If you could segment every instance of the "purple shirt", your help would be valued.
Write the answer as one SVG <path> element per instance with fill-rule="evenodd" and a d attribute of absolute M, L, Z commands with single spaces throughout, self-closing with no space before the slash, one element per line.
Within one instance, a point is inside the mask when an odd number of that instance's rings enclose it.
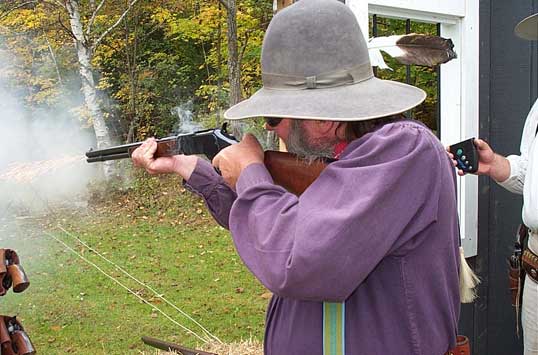
<path fill-rule="evenodd" d="M 266 320 L 265 355 L 322 355 L 322 301 L 346 302 L 345 346 L 347 354 L 384 355 L 441 355 L 454 345 L 459 314 L 459 239 L 453 168 L 441 143 L 425 126 L 412 121 L 402 121 L 385 125 L 349 144 L 338 161 L 330 164 L 313 184 L 299 197 L 274 184 L 270 175 L 263 164 L 252 164 L 243 171 L 238 180 L 235 193 L 227 187 L 206 161 L 200 161 L 187 184 L 203 196 L 216 220 L 230 230 L 239 255 L 250 270 L 274 295 L 269 306 Z"/>

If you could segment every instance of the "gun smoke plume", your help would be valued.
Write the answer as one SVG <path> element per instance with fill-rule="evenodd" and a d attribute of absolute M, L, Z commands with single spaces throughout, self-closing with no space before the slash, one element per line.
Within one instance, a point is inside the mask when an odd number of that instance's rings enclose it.
<path fill-rule="evenodd" d="M 15 63 L 6 60 L 6 55 L 0 53 L 0 123 L 0 138 L 2 142 L 0 152 L 0 220 L 11 214 L 26 214 L 50 208 L 54 203 L 75 204 L 83 200 L 88 183 L 97 168 L 88 166 L 83 159 L 84 152 L 94 144 L 90 132 L 81 128 L 81 123 L 71 110 L 75 107 L 76 98 L 68 98 L 54 108 L 40 109 L 31 109 L 24 103 L 23 98 L 10 87 L 5 75 Z"/>
<path fill-rule="evenodd" d="M 172 113 L 177 115 L 178 121 L 175 127 L 175 133 L 177 134 L 194 132 L 203 129 L 202 125 L 198 123 L 193 121 L 193 116 L 194 116 L 192 111 L 193 107 L 193 101 L 189 100 L 175 107 L 174 108 Z"/>

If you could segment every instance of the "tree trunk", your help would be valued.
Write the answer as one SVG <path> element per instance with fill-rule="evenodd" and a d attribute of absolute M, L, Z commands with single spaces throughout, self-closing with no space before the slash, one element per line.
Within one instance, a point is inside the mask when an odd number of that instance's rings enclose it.
<path fill-rule="evenodd" d="M 292 0 L 274 0 L 274 4 L 273 6 L 276 11 L 277 11 L 286 7 L 294 3 L 296 1 Z"/>
<path fill-rule="evenodd" d="M 227 21 L 228 29 L 227 33 L 228 39 L 228 66 L 229 72 L 230 92 L 229 103 L 231 107 L 241 101 L 241 88 L 240 75 L 241 77 L 239 59 L 237 35 L 237 13 L 236 0 L 228 0 L 227 13 Z"/>
<path fill-rule="evenodd" d="M 84 34 L 78 6 L 78 1 L 74 0 L 67 0 L 66 6 L 70 19 L 71 30 L 75 39 L 75 44 L 79 65 L 79 71 L 82 83 L 82 89 L 84 96 L 86 105 L 92 120 L 98 149 L 105 148 L 112 145 L 112 140 L 101 109 L 98 104 L 97 95 L 91 64 L 92 53 Z M 103 162 L 104 173 L 105 177 L 109 179 L 116 175 L 116 171 L 114 161 Z"/>
<path fill-rule="evenodd" d="M 58 78 L 58 82 L 59 84 L 62 88 L 63 90 L 63 82 L 59 67 L 56 58 L 56 56 L 52 47 L 47 36 L 46 36 L 45 32 L 43 32 L 43 36 L 45 37 L 51 58 L 53 62 L 56 72 Z"/>
<path fill-rule="evenodd" d="M 217 42 L 216 46 L 217 56 L 217 66 L 218 70 L 217 81 L 217 90 L 216 97 L 217 107 L 216 122 L 216 126 L 220 126 L 221 120 L 221 105 L 222 83 L 222 79 L 221 75 L 222 71 L 222 57 L 221 53 L 222 33 L 222 28 L 220 18 L 218 22 L 217 35 Z M 219 19 L 221 14 L 222 5 L 219 1 L 218 5 L 219 13 Z"/>
<path fill-rule="evenodd" d="M 240 102 L 241 100 L 241 84 L 240 80 L 241 76 L 240 67 L 237 34 L 237 13 L 236 0 L 227 0 L 227 23 L 228 27 L 227 31 L 228 47 L 228 60 L 229 82 L 230 87 L 229 102 L 230 107 Z M 231 124 L 232 130 L 232 134 L 239 139 L 242 139 L 245 124 L 240 121 L 233 121 Z"/>
<path fill-rule="evenodd" d="M 296 1 L 294 0 L 274 0 L 273 4 L 273 8 L 275 13 L 284 8 L 294 3 Z M 282 139 L 279 139 L 279 144 L 278 144 L 280 152 L 281 151 L 287 151 L 287 147 Z M 269 133 L 267 139 L 269 142 L 270 137 Z M 274 133 L 272 132 L 267 132 L 270 133 Z"/>

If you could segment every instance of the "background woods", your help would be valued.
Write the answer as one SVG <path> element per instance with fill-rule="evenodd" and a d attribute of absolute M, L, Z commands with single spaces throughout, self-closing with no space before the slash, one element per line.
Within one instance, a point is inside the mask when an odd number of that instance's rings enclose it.
<path fill-rule="evenodd" d="M 259 54 L 263 34 L 272 15 L 272 2 L 255 0 L 189 1 L 152 1 L 142 0 L 120 1 L 58 1 L 1 2 L 0 7 L 0 46 L 4 54 L 17 57 L 17 63 L 2 72 L 2 76 L 11 83 L 12 88 L 22 94 L 30 110 L 35 107 L 58 104 L 68 96 L 79 104 L 73 108 L 73 117 L 96 129 L 97 144 L 108 145 L 115 141 L 131 141 L 145 138 L 150 135 L 165 135 L 175 130 L 178 119 L 178 109 L 195 112 L 197 117 L 212 124 L 221 119 L 222 109 L 260 88 Z"/>
<path fill-rule="evenodd" d="M 2 81 L 9 83 L 10 89 L 22 95 L 29 111 L 48 106 L 62 105 L 69 110 L 74 120 L 80 120 L 85 127 L 94 129 L 98 146 L 102 146 L 144 139 L 151 135 L 163 136 L 176 131 L 179 117 L 193 118 L 208 127 L 221 122 L 224 109 L 255 92 L 261 85 L 261 74 L 259 60 L 263 35 L 273 14 L 273 2 L 269 0 L 158 1 L 138 0 L 123 1 L 89 0 L 48 0 L 44 1 L 12 1 L 0 3 L 0 49 L 3 55 Z M 412 67 L 412 82 L 428 90 L 430 107 L 435 101 L 435 69 Z M 405 25 L 401 21 L 384 19 L 380 21 L 378 35 L 405 34 Z M 405 81 L 405 68 L 388 59 L 389 65 L 396 70 L 379 72 L 379 76 Z M 414 23 L 413 32 L 434 33 L 436 27 Z M 431 116 L 432 108 L 427 107 L 421 111 Z"/>

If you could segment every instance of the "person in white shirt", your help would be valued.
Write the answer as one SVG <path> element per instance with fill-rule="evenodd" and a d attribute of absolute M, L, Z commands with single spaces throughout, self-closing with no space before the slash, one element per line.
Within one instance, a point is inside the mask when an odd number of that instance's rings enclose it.
<path fill-rule="evenodd" d="M 538 139 L 536 139 L 538 127 L 538 99 L 528 114 L 523 131 L 520 148 L 520 155 L 512 155 L 505 157 L 494 152 L 490 146 L 484 140 L 478 139 L 474 141 L 479 153 L 479 168 L 475 175 L 487 175 L 494 179 L 499 185 L 514 193 L 523 194 L 523 206 L 522 215 L 523 221 L 530 231 L 528 243 L 529 250 L 534 254 L 538 254 Z M 522 319 L 524 342 L 524 355 L 538 355 L 538 283 L 527 275 L 523 292 Z M 527 40 L 538 40 L 538 12 L 520 22 L 515 29 L 516 35 Z M 458 175 L 464 175 L 463 171 L 459 170 Z M 452 161 L 456 167 L 456 160 Z M 453 159 L 453 154 L 449 154 Z"/>

